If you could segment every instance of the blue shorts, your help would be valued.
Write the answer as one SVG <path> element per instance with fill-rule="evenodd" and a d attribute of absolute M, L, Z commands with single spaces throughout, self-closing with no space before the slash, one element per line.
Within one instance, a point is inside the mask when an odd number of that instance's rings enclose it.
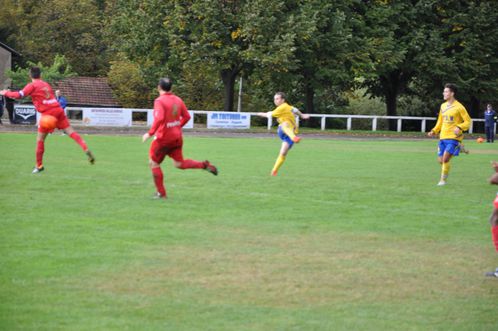
<path fill-rule="evenodd" d="M 281 140 L 288 143 L 290 148 L 292 147 L 294 143 L 291 138 L 287 135 L 285 133 L 279 125 L 278 128 L 278 135 Z"/>
<path fill-rule="evenodd" d="M 444 139 L 439 141 L 438 148 L 438 157 L 442 157 L 445 152 L 447 152 L 452 155 L 454 156 L 458 156 L 460 151 L 460 142 L 456 140 L 450 139 Z"/>

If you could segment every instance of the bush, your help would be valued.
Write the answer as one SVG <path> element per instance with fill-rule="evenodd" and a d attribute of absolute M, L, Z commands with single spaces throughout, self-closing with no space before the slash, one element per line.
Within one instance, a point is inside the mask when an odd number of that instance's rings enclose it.
<path fill-rule="evenodd" d="M 114 96 L 124 108 L 152 108 L 154 97 L 152 89 L 147 86 L 139 65 L 130 61 L 122 58 L 121 60 L 111 61 L 111 66 L 108 75 L 109 83 L 113 91 Z"/>

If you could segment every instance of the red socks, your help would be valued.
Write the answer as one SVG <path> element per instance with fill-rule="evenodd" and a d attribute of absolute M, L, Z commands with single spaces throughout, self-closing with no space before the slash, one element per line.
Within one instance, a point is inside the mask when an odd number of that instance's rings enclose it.
<path fill-rule="evenodd" d="M 74 132 L 68 136 L 77 142 L 85 152 L 89 149 L 88 148 L 85 142 L 77 132 Z"/>
<path fill-rule="evenodd" d="M 493 226 L 491 229 L 492 235 L 492 240 L 494 244 L 496 250 L 498 253 L 498 224 L 497 226 Z"/>
<path fill-rule="evenodd" d="M 36 156 L 36 162 L 37 168 L 41 168 L 43 164 L 44 145 L 44 141 L 37 141 Z"/>
<path fill-rule="evenodd" d="M 157 191 L 157 192 L 161 194 L 161 196 L 166 196 L 166 191 L 163 182 L 163 173 L 160 167 L 156 167 L 158 168 L 153 168 L 151 169 L 152 171 L 154 181 Z"/>
<path fill-rule="evenodd" d="M 182 169 L 204 169 L 205 167 L 204 162 L 201 162 L 189 159 L 185 159 L 187 160 L 183 160 L 179 168 Z"/>

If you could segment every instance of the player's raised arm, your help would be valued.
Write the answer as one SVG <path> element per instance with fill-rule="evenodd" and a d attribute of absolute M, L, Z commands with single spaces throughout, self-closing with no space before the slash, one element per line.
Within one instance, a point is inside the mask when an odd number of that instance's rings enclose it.
<path fill-rule="evenodd" d="M 308 114 L 304 114 L 297 109 L 298 108 L 293 107 L 292 110 L 292 112 L 296 115 L 297 115 L 302 119 L 309 119 L 310 117 L 310 115 Z"/>
<path fill-rule="evenodd" d="M 271 118 L 272 114 L 272 111 L 268 111 L 270 112 L 259 112 L 255 114 L 258 116 L 267 118 Z"/>
<path fill-rule="evenodd" d="M 29 83 L 20 91 L 11 91 L 7 89 L 0 91 L 0 94 L 12 99 L 21 99 L 25 97 L 30 95 L 33 92 L 34 88 L 33 84 Z"/>

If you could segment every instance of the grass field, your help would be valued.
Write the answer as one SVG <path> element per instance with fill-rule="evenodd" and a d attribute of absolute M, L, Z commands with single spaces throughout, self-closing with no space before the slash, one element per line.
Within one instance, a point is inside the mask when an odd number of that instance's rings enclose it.
<path fill-rule="evenodd" d="M 495 145 L 467 143 L 472 153 L 455 158 L 447 187 L 436 187 L 440 170 L 435 160 L 436 140 L 403 141 L 385 140 L 304 140 L 290 154 L 278 177 L 268 176 L 280 146 L 277 138 L 185 138 L 185 156 L 201 160 L 208 159 L 220 168 L 218 178 L 200 170 L 184 171 L 174 169 L 168 159 L 163 167 L 169 198 L 166 202 L 149 199 L 155 191 L 147 164 L 148 144 L 140 144 L 140 137 L 84 136 L 97 157 L 96 166 L 90 166 L 78 146 L 68 137 L 53 135 L 46 141 L 45 172 L 31 176 L 34 160 L 35 134 L 0 134 L 0 330 L 497 330 L 498 279 L 485 279 L 484 272 L 498 267 L 498 258 L 491 243 L 488 219 L 496 189 L 486 182 L 492 172 L 490 161 L 498 157 Z"/>

